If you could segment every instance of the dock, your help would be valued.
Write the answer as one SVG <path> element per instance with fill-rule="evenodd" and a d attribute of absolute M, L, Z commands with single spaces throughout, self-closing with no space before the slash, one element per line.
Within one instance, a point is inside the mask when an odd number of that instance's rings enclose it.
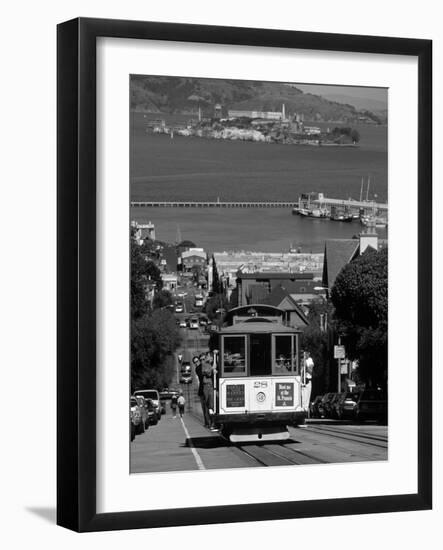
<path fill-rule="evenodd" d="M 295 201 L 132 201 L 130 206 L 136 208 L 153 207 L 192 208 L 294 208 L 299 207 L 299 200 Z M 311 204 L 319 207 L 322 206 L 330 207 L 345 208 L 356 210 L 362 209 L 366 211 L 388 211 L 388 203 L 380 203 L 372 201 L 359 201 L 348 199 L 339 199 L 323 197 L 322 200 L 316 199 L 311 200 Z"/>
<path fill-rule="evenodd" d="M 131 207 L 170 207 L 193 208 L 293 208 L 298 205 L 298 201 L 291 202 L 281 201 L 131 201 Z"/>

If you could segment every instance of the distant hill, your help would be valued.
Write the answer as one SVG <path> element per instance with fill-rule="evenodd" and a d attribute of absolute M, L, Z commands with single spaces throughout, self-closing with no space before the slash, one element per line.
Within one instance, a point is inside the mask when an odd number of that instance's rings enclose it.
<path fill-rule="evenodd" d="M 316 121 L 356 122 L 363 113 L 352 105 L 329 100 L 321 96 L 303 92 L 295 86 L 279 83 L 213 79 L 132 75 L 131 80 L 131 109 L 154 113 L 197 114 L 199 106 L 204 117 L 213 117 L 214 107 L 217 103 L 222 105 L 223 114 L 226 115 L 228 109 L 271 111 L 280 111 L 284 102 L 287 114 L 298 113 L 304 115 L 305 120 Z M 379 121 L 376 115 L 366 109 L 363 115 L 375 122 Z"/>

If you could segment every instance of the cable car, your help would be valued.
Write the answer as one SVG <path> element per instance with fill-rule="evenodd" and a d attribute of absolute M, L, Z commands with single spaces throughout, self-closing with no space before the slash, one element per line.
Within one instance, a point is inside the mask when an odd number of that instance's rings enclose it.
<path fill-rule="evenodd" d="M 233 442 L 269 440 L 283 440 L 289 438 L 288 426 L 304 424 L 310 400 L 311 383 L 300 363 L 300 329 L 290 326 L 283 310 L 268 305 L 255 305 L 235 308 L 229 311 L 225 319 L 225 325 L 217 332 L 217 341 L 218 349 L 216 365 L 217 372 L 214 378 L 214 401 L 215 405 L 214 424 L 220 429 L 222 434 Z"/>

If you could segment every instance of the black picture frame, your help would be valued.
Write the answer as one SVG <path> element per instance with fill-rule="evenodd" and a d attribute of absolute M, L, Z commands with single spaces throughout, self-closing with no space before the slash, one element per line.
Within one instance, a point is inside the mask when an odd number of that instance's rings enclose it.
<path fill-rule="evenodd" d="M 297 518 L 431 509 L 432 503 L 432 177 L 432 42 L 428 40 L 242 28 L 115 20 L 79 18 L 58 25 L 57 162 L 58 198 L 57 202 L 58 270 L 57 437 L 57 524 L 78 532 Z M 96 255 L 96 42 L 97 37 L 105 37 L 286 48 L 416 56 L 418 60 L 418 307 L 418 419 L 418 489 L 416 494 L 220 506 L 97 514 L 96 509 Z"/>

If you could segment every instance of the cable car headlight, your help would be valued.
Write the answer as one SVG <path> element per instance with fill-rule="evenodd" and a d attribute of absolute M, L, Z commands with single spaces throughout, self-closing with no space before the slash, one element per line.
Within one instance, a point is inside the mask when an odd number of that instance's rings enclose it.
<path fill-rule="evenodd" d="M 257 401 L 261 403 L 265 401 L 266 397 L 265 393 L 263 392 L 258 392 L 256 396 Z"/>

